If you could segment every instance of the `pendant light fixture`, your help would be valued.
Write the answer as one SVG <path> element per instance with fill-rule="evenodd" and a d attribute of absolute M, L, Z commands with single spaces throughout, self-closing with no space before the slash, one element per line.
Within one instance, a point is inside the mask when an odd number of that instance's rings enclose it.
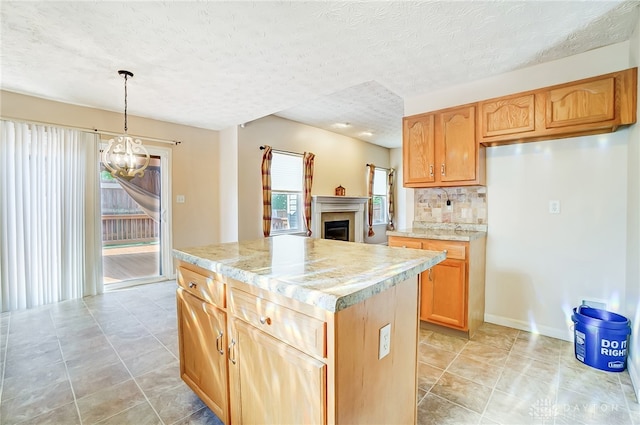
<path fill-rule="evenodd" d="M 130 180 L 137 176 L 142 177 L 149 163 L 150 156 L 140 140 L 134 139 L 127 134 L 127 79 L 132 78 L 134 74 L 129 71 L 119 69 L 118 73 L 124 77 L 124 91 L 125 95 L 124 110 L 124 134 L 115 138 L 110 139 L 107 147 L 102 154 L 102 161 L 107 170 L 114 176 Z"/>

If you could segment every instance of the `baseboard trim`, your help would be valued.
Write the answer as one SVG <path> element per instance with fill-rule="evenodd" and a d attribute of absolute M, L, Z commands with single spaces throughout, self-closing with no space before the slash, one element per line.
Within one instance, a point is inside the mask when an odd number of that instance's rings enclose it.
<path fill-rule="evenodd" d="M 636 369 L 635 363 L 627 359 L 627 367 L 634 391 L 636 396 L 636 400 L 640 403 L 640 370 Z"/>
<path fill-rule="evenodd" d="M 561 329 L 545 326 L 538 326 L 532 327 L 529 322 L 522 321 L 495 315 L 485 314 L 484 318 L 486 322 L 530 332 L 563 340 L 573 342 L 573 332 L 570 328 L 565 329 Z"/>

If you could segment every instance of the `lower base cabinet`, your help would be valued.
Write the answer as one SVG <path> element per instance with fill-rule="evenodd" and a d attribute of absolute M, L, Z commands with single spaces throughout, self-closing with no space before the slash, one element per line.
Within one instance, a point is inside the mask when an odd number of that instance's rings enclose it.
<path fill-rule="evenodd" d="M 388 246 L 396 247 L 442 251 L 447 251 L 447 259 L 424 272 L 420 276 L 420 320 L 461 331 L 470 336 L 484 321 L 485 285 L 485 238 L 476 239 L 471 241 L 454 241 L 427 239 L 407 237 L 389 236 Z"/>
<path fill-rule="evenodd" d="M 325 398 L 326 378 L 326 365 L 294 348 L 239 320 L 233 320 L 234 338 L 236 342 L 230 352 L 230 384 L 233 397 L 231 417 L 233 424 L 326 424 Z"/>
<path fill-rule="evenodd" d="M 228 421 L 227 360 L 225 353 L 226 343 L 226 313 L 218 308 L 179 288 L 177 292 L 177 311 L 179 335 L 180 365 L 181 377 L 211 409 L 222 422 Z"/>
<path fill-rule="evenodd" d="M 181 377 L 224 424 L 303 424 L 416 423 L 418 321 L 418 277 L 410 278 L 383 292 L 335 313 L 239 282 L 190 264 L 180 262 L 177 291 L 179 348 Z M 380 328 L 391 325 L 389 354 L 379 359 L 379 342 Z"/>

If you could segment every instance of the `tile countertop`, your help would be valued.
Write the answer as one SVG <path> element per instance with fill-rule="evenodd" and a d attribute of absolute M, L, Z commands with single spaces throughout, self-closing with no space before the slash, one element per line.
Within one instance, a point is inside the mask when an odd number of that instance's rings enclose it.
<path fill-rule="evenodd" d="M 411 250 L 370 244 L 345 242 L 299 236 L 283 235 L 244 242 L 237 242 L 173 250 L 175 258 L 251 285 L 333 312 L 339 311 L 364 300 L 422 272 L 445 259 L 445 252 Z"/>
<path fill-rule="evenodd" d="M 415 227 L 407 229 L 402 229 L 385 232 L 389 236 L 394 236 L 418 238 L 455 241 L 470 241 L 486 237 L 487 232 L 467 229 L 457 230 L 449 228 L 430 228 Z"/>

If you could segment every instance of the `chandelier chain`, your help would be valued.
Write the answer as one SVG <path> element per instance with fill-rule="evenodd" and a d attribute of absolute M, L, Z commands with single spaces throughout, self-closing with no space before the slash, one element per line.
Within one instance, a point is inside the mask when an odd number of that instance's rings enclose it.
<path fill-rule="evenodd" d="M 124 88 L 125 88 L 124 109 L 124 127 L 125 135 L 127 132 L 127 84 L 127 74 L 124 74 L 125 83 Z"/>

